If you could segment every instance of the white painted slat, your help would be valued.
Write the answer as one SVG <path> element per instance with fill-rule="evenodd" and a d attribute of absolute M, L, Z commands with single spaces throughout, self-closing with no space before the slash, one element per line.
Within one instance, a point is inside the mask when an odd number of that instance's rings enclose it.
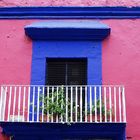
<path fill-rule="evenodd" d="M 30 114 L 30 85 L 28 88 L 28 109 L 27 122 L 31 121 L 29 120 Z"/>
<path fill-rule="evenodd" d="M 21 107 L 20 109 L 21 101 L 21 87 L 19 87 L 19 91 L 18 100 L 18 123 L 20 120 L 20 115 Z"/>
<path fill-rule="evenodd" d="M 102 122 L 102 112 L 103 114 L 102 109 L 102 88 L 103 87 L 99 86 L 99 94 L 100 106 L 100 122 Z"/>
<path fill-rule="evenodd" d="M 1 89 L 0 100 L 0 121 L 2 121 L 2 112 L 3 114 L 2 109 L 2 103 L 3 99 L 2 101 L 3 95 L 3 87 L 1 85 Z"/>
<path fill-rule="evenodd" d="M 82 101 L 82 85 L 80 88 L 80 122 L 82 122 L 82 115 L 83 117 L 82 110 L 82 104 L 83 106 Z"/>
<path fill-rule="evenodd" d="M 52 104 L 54 101 L 54 95 L 53 97 L 54 90 L 54 86 L 50 87 L 52 88 Z M 51 112 L 51 122 L 55 121 L 54 120 L 53 114 L 55 113 Z"/>
<path fill-rule="evenodd" d="M 42 90 L 42 122 L 44 122 L 44 93 L 45 89 L 44 91 L 45 87 L 43 85 Z"/>
<path fill-rule="evenodd" d="M 63 115 L 61 113 L 61 122 L 63 122 Z M 63 109 L 63 102 L 62 100 L 61 109 Z M 63 92 L 64 88 L 63 85 L 62 87 L 60 87 Z M 63 96 L 62 97 L 63 99 Z"/>
<path fill-rule="evenodd" d="M 126 107 L 125 94 L 125 89 L 126 88 L 122 87 L 122 93 L 123 105 L 123 122 L 126 123 Z"/>
<path fill-rule="evenodd" d="M 70 100 L 71 106 L 71 112 L 70 110 L 71 116 L 70 114 L 71 118 L 70 116 L 71 119 L 71 122 L 73 122 L 73 87 L 71 87 L 71 102 Z"/>
<path fill-rule="evenodd" d="M 59 90 L 57 85 L 56 89 L 57 99 L 57 106 L 58 104 L 58 96 Z M 57 113 L 56 117 L 56 121 L 58 124 L 58 122 L 59 117 Z"/>
<path fill-rule="evenodd" d="M 85 88 L 85 122 L 87 122 L 87 85 Z"/>
<path fill-rule="evenodd" d="M 68 103 L 67 105 L 68 101 L 68 87 L 66 87 L 66 122 L 68 122 Z"/>
<path fill-rule="evenodd" d="M 92 87 L 90 85 L 89 89 L 90 87 L 90 122 L 92 122 Z"/>
<path fill-rule="evenodd" d="M 24 123 L 25 119 L 25 97 L 26 91 L 26 87 L 24 87 L 23 98 L 23 118 L 22 120 Z"/>
<path fill-rule="evenodd" d="M 97 91 L 96 93 L 97 89 L 95 85 L 94 88 L 94 99 L 95 111 L 95 122 L 97 122 Z"/>
<path fill-rule="evenodd" d="M 6 86 L 4 91 L 4 95 L 3 108 L 3 121 L 5 121 L 5 117 L 6 107 L 7 97 L 7 93 L 8 87 Z"/>
<path fill-rule="evenodd" d="M 116 87 L 114 87 L 114 121 L 117 122 L 117 119 L 116 108 L 117 110 L 116 105 Z"/>
<path fill-rule="evenodd" d="M 76 99 L 75 104 L 76 102 L 75 111 L 75 122 L 77 122 L 77 111 L 78 103 L 78 99 L 77 95 L 78 97 L 77 89 L 77 85 L 75 91 L 76 89 L 76 94 L 75 101 Z"/>
<path fill-rule="evenodd" d="M 50 120 L 50 116 L 49 118 L 50 113 L 48 109 L 47 114 L 47 122 L 51 121 Z M 47 97 L 50 97 L 50 92 L 49 94 L 50 88 L 48 85 L 47 90 Z"/>
<path fill-rule="evenodd" d="M 106 96 L 106 87 L 104 87 L 104 101 L 105 111 L 105 115 L 104 113 L 105 117 L 105 122 L 107 122 L 107 106 L 106 101 L 107 103 Z"/>
<path fill-rule="evenodd" d="M 12 87 L 10 85 L 9 97 L 8 110 L 8 116 L 7 121 L 9 121 L 11 108 L 11 97 L 12 91 Z"/>
<path fill-rule="evenodd" d="M 39 86 L 38 86 L 37 99 L 37 122 L 39 122 L 39 112 L 40 100 L 40 90 L 41 90 Z"/>
<path fill-rule="evenodd" d="M 122 116 L 121 109 L 122 111 L 121 102 L 121 88 L 119 86 L 119 119 L 121 123 L 122 121 Z"/>
<path fill-rule="evenodd" d="M 14 95 L 13 108 L 13 115 L 12 120 L 14 123 L 15 114 L 16 102 L 17 96 L 16 98 L 17 94 L 17 88 L 16 85 L 14 91 Z"/>
<path fill-rule="evenodd" d="M 33 87 L 33 91 L 32 104 L 32 120 L 34 123 L 34 118 L 35 106 L 35 86 Z"/>
<path fill-rule="evenodd" d="M 112 100 L 111 91 L 111 87 L 109 87 L 109 108 L 110 118 L 110 122 L 112 122 Z"/>

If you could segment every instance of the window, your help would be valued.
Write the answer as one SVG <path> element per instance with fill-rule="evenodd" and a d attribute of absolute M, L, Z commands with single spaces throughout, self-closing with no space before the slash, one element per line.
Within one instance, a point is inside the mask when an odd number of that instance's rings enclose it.
<path fill-rule="evenodd" d="M 46 80 L 46 84 L 49 85 L 86 85 L 87 83 L 87 59 L 59 59 L 53 58 L 55 59 L 47 59 L 47 65 L 46 76 L 47 74 Z"/>

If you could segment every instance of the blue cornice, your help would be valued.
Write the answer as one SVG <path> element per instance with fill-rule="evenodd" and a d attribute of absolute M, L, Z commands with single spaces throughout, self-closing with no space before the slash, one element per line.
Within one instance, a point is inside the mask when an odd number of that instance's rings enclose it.
<path fill-rule="evenodd" d="M 140 7 L 130 7 L 132 8 L 126 7 L 0 7 L 0 19 L 133 19 L 140 18 Z"/>
<path fill-rule="evenodd" d="M 110 33 L 110 27 L 102 23 L 93 21 L 79 21 L 81 20 L 73 21 L 67 21 L 61 20 L 57 21 L 52 20 L 45 22 L 37 22 L 30 25 L 28 25 L 25 27 L 25 31 L 26 35 L 30 37 L 33 40 L 102 40 L 107 37 Z"/>

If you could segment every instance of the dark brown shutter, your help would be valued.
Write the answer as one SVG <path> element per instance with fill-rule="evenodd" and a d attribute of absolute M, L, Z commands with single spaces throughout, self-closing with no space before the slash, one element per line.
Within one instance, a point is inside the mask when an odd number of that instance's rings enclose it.
<path fill-rule="evenodd" d="M 46 81 L 47 85 L 84 85 L 88 83 L 86 83 L 87 75 L 87 63 L 86 59 L 47 59 L 47 75 L 46 73 L 47 78 Z"/>

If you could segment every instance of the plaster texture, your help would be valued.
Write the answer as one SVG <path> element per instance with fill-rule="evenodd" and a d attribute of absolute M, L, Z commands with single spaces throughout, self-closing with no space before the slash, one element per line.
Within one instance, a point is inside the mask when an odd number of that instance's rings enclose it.
<path fill-rule="evenodd" d="M 140 24 L 140 19 L 130 20 L 122 20 L 116 19 L 118 20 L 100 20 L 104 23 L 111 27 L 111 35 L 107 39 L 103 41 L 102 52 L 102 72 L 103 84 L 121 84 L 125 85 L 126 90 L 127 110 L 127 136 L 135 140 L 140 140 L 140 118 L 139 120 L 140 112 L 140 100 L 139 102 L 140 96 L 140 66 L 140 34 L 139 36 L 140 30 L 139 26 Z M 0 41 L 0 84 L 30 84 L 31 76 L 32 46 L 32 41 L 25 36 L 24 26 L 39 20 L 0 20 L 0 34 L 1 32 Z"/>
<path fill-rule="evenodd" d="M 140 0 L 44 0 L 46 1 L 42 0 L 13 0 L 15 1 L 7 0 L 0 0 L 0 6 L 5 6 L 3 7 L 10 6 L 131 6 L 129 7 L 134 6 L 140 6 Z"/>

